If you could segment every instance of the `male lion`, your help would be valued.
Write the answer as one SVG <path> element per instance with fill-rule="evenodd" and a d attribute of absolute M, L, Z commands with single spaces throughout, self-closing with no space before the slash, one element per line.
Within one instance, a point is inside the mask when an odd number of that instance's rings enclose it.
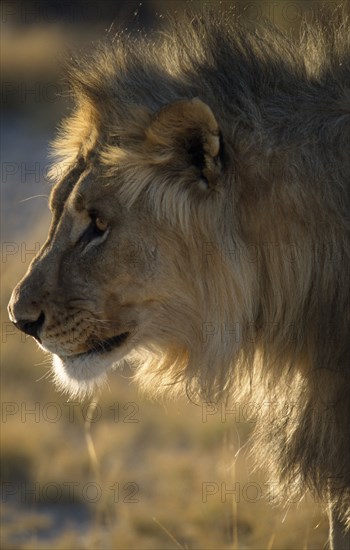
<path fill-rule="evenodd" d="M 48 239 L 14 292 L 8 309 L 13 322 L 53 354 L 53 369 L 58 386 L 74 394 L 87 393 L 104 380 L 107 369 L 127 357 L 138 366 L 137 378 L 154 393 L 185 387 L 186 391 L 211 401 L 227 395 L 242 395 L 245 387 L 271 406 L 259 418 L 257 436 L 259 452 L 283 484 L 312 489 L 315 495 L 330 499 L 331 545 L 334 549 L 350 548 L 350 284 L 350 34 L 347 21 L 305 27 L 295 44 L 275 28 L 248 31 L 233 21 L 223 21 L 214 15 L 170 23 L 168 32 L 135 39 L 120 32 L 113 44 L 101 45 L 93 57 L 79 59 L 70 70 L 77 108 L 64 125 L 54 148 L 60 159 L 54 171 L 64 173 L 53 188 L 50 201 L 53 217 Z"/>

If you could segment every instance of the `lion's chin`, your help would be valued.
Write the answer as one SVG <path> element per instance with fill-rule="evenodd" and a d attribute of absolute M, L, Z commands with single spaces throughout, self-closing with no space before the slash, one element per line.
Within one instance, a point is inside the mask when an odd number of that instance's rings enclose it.
<path fill-rule="evenodd" d="M 127 353 L 127 349 L 115 349 L 105 353 L 93 354 L 83 354 L 61 358 L 57 355 L 53 354 L 53 363 L 54 383 L 59 390 L 69 394 L 72 397 L 77 397 L 81 398 L 93 395 L 97 389 L 104 385 L 107 379 L 107 371 L 118 364 Z"/>

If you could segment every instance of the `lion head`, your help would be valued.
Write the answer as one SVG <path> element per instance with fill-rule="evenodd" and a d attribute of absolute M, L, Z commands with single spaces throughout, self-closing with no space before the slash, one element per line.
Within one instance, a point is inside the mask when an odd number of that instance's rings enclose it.
<path fill-rule="evenodd" d="M 35 338 L 42 348 L 52 353 L 55 378 L 61 387 L 73 393 L 84 393 L 103 380 L 107 369 L 125 358 L 140 359 L 150 372 L 163 372 L 165 382 L 196 376 L 195 367 L 207 351 L 208 372 L 216 359 L 210 340 L 218 311 L 223 312 L 227 298 L 212 285 L 213 279 L 240 303 L 242 299 L 229 276 L 222 250 L 229 198 L 223 184 L 226 179 L 222 132 L 210 107 L 198 98 L 172 101 L 154 112 L 140 108 L 129 125 L 118 131 L 118 140 L 105 136 L 106 128 L 97 112 L 90 113 L 86 104 L 75 117 L 74 123 L 85 136 L 73 136 L 78 145 L 76 155 L 55 167 L 55 172 L 66 170 L 51 191 L 52 222 L 47 241 L 14 291 L 9 309 L 11 317 L 18 327 Z M 68 129 L 64 140 L 73 141 Z"/>

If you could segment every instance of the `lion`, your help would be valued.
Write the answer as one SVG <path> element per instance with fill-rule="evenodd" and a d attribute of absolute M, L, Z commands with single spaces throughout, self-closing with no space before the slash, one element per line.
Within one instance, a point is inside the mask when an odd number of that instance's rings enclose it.
<path fill-rule="evenodd" d="M 284 486 L 308 489 L 329 503 L 331 549 L 350 549 L 350 217 L 350 36 L 348 20 L 332 18 L 325 24 L 304 25 L 299 38 L 293 41 L 271 25 L 248 30 L 232 18 L 221 18 L 214 14 L 169 21 L 167 31 L 134 37 L 120 32 L 113 41 L 99 45 L 95 53 L 72 62 L 69 75 L 75 100 L 74 112 L 63 124 L 53 147 L 57 158 L 52 171 L 56 179 L 50 198 L 52 222 L 47 240 L 13 293 L 9 307 L 11 321 L 53 355 L 53 374 L 58 387 L 75 395 L 85 395 L 104 382 L 108 369 L 127 360 L 135 369 L 137 380 L 153 394 L 187 392 L 192 398 L 210 401 L 252 394 L 270 407 L 258 417 L 255 440 L 259 457 Z"/>

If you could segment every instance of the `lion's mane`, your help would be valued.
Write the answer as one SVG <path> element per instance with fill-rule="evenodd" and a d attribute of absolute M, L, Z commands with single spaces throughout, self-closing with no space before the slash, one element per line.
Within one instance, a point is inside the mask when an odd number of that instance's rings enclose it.
<path fill-rule="evenodd" d="M 146 110 L 153 112 L 175 99 L 199 97 L 213 110 L 221 130 L 228 201 L 219 219 L 215 203 L 206 202 L 196 214 L 182 202 L 174 212 L 174 196 L 167 195 L 165 169 L 158 193 L 148 191 L 150 175 L 146 172 L 144 178 L 126 177 L 122 194 L 131 206 L 144 191 L 155 213 L 168 215 L 189 243 L 200 236 L 203 244 L 201 258 L 194 250 L 192 262 L 196 289 L 188 299 L 187 315 L 193 328 L 191 335 L 182 334 L 176 318 L 171 319 L 175 332 L 174 348 L 162 346 L 161 335 L 134 359 L 139 365 L 137 379 L 152 392 L 174 390 L 185 385 L 188 393 L 211 401 L 228 394 L 236 400 L 252 394 L 255 401 L 270 406 L 261 408 L 255 439 L 259 455 L 284 484 L 302 484 L 323 497 L 329 488 L 348 523 L 350 496 L 350 172 L 350 35 L 347 21 L 332 15 L 330 22 L 304 26 L 299 39 L 293 41 L 270 25 L 254 31 L 245 30 L 231 19 L 211 16 L 170 23 L 167 32 L 137 39 L 120 32 L 112 43 L 102 46 L 93 57 L 80 58 L 71 69 L 71 79 L 77 103 L 76 115 L 66 124 L 55 148 L 64 158 L 75 157 L 83 137 L 93 139 L 93 127 L 103 128 L 115 140 L 101 155 L 110 175 L 116 170 L 123 147 L 132 151 L 145 122 Z M 186 276 L 182 287 L 172 289 L 175 295 L 184 291 Z"/>

